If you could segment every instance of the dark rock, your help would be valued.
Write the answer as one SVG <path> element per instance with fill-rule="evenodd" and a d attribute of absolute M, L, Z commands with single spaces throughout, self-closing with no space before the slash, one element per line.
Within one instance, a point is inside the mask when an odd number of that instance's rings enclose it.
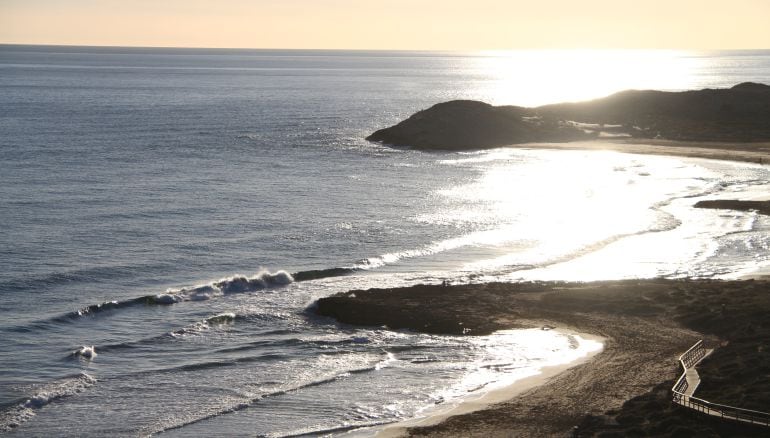
<path fill-rule="evenodd" d="M 770 140 L 770 85 L 746 82 L 727 89 L 708 89 L 679 92 L 669 92 L 650 90 L 628 90 L 600 99 L 585 102 L 556 104 L 532 108 L 509 106 L 497 107 L 477 101 L 452 101 L 435 105 L 414 115 L 394 126 L 376 131 L 366 139 L 396 146 L 408 146 L 423 149 L 477 149 L 532 142 L 564 142 L 596 137 L 601 130 L 639 138 L 660 138 L 672 140 L 753 142 Z M 591 130 L 575 124 L 592 124 Z"/>
<path fill-rule="evenodd" d="M 750 82 L 746 82 L 735 85 L 731 88 L 734 90 L 743 90 L 754 91 L 765 92 L 770 91 L 770 85 L 758 83 Z"/>
<path fill-rule="evenodd" d="M 761 214 L 770 215 L 770 201 L 755 201 L 733 200 L 704 200 L 696 203 L 694 207 L 698 208 L 721 209 L 741 211 L 756 211 Z"/>
<path fill-rule="evenodd" d="M 538 118 L 530 109 L 512 106 L 497 107 L 478 101 L 458 100 L 438 104 L 426 110 L 421 111 L 392 127 L 378 130 L 366 139 L 396 146 L 409 146 L 418 148 L 456 150 L 500 146 L 508 144 L 542 141 L 559 142 L 590 138 L 592 136 L 577 128 L 555 120 Z"/>

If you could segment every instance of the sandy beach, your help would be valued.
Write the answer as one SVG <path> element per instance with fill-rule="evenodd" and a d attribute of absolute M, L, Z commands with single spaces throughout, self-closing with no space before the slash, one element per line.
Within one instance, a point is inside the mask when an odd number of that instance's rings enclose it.
<path fill-rule="evenodd" d="M 609 138 L 589 141 L 558 143 L 532 143 L 524 145 L 512 145 L 512 147 L 557 149 L 562 150 L 604 150 L 640 154 L 646 154 L 737 161 L 764 164 L 770 164 L 770 142 L 733 143 L 717 142 L 693 142 L 665 140 Z"/>
<path fill-rule="evenodd" d="M 539 374 L 518 380 L 512 385 L 484 392 L 480 395 L 467 398 L 456 404 L 426 412 L 427 416 L 423 416 L 418 418 L 388 426 L 377 433 L 379 438 L 387 438 L 405 436 L 408 429 L 424 428 L 438 425 L 452 417 L 468 414 L 487 409 L 493 405 L 508 401 L 548 382 L 555 377 L 575 367 L 591 362 L 597 354 L 601 354 L 604 348 L 593 352 L 567 364 L 544 367 L 539 370 Z M 582 338 L 604 343 L 606 339 L 598 336 L 561 329 L 560 332 L 570 335 L 576 335 Z"/>
<path fill-rule="evenodd" d="M 319 301 L 319 312 L 351 324 L 380 325 L 437 333 L 458 333 L 458 327 L 472 328 L 473 333 L 482 334 L 505 328 L 553 326 L 557 329 L 572 330 L 604 337 L 604 350 L 590 360 L 542 380 L 540 385 L 527 388 L 507 400 L 473 412 L 452 416 L 437 424 L 389 430 L 387 436 L 471 436 L 498 437 L 521 436 L 566 436 L 578 425 L 582 436 L 594 436 L 603 432 L 662 435 L 678 432 L 688 436 L 750 436 L 757 432 L 702 420 L 697 414 L 671 406 L 668 389 L 679 374 L 676 358 L 700 338 L 720 349 L 702 367 L 703 386 L 700 397 L 716 397 L 715 402 L 745 404 L 746 397 L 754 400 L 753 406 L 768 406 L 770 393 L 765 382 L 768 362 L 767 342 L 770 331 L 764 316 L 770 308 L 770 281 L 631 280 L 590 283 L 538 283 L 437 286 L 420 285 L 399 289 L 355 291 L 355 299 L 344 293 Z M 652 399 L 640 405 L 634 401 L 639 397 Z M 739 388 L 730 399 L 727 387 Z"/>

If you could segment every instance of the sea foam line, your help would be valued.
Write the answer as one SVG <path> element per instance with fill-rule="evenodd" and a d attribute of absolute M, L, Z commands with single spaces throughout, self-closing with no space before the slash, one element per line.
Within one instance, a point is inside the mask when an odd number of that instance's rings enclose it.
<path fill-rule="evenodd" d="M 215 328 L 230 326 L 239 320 L 249 319 L 231 312 L 225 312 L 212 316 L 175 330 L 163 334 L 141 339 L 113 344 L 108 344 L 94 347 L 90 347 L 94 350 L 94 356 L 96 355 L 95 351 L 104 352 L 111 352 L 143 346 L 156 344 L 165 340 L 170 340 L 191 335 L 196 335 Z M 81 351 L 79 350 L 74 353 L 76 355 Z"/>
<path fill-rule="evenodd" d="M 32 396 L 24 401 L 1 412 L 0 413 L 0 432 L 6 432 L 16 428 L 33 417 L 36 411 L 54 401 L 75 395 L 86 390 L 96 384 L 97 380 L 93 377 L 85 373 L 80 374 L 49 382 L 41 386 L 37 390 Z"/>
<path fill-rule="evenodd" d="M 251 292 L 284 286 L 294 282 L 300 282 L 349 275 L 362 271 L 375 269 L 407 259 L 428 256 L 468 246 L 483 244 L 499 244 L 504 235 L 499 229 L 491 229 L 431 243 L 419 248 L 384 254 L 362 260 L 351 266 L 301 271 L 291 274 L 283 270 L 272 272 L 264 270 L 251 277 L 237 275 L 200 285 L 175 289 L 168 289 L 165 293 L 148 295 L 128 300 L 120 301 L 114 300 L 88 306 L 54 319 L 57 323 L 110 310 L 114 310 L 141 305 L 167 305 L 192 301 L 206 301 L 226 294 Z"/>
<path fill-rule="evenodd" d="M 327 377 L 267 393 L 249 397 L 245 396 L 241 399 L 233 401 L 232 405 L 214 409 L 199 416 L 191 418 L 179 418 L 176 423 L 168 423 L 155 425 L 142 431 L 144 434 L 151 435 L 161 433 L 166 431 L 178 429 L 223 415 L 231 414 L 248 408 L 261 401 L 271 398 L 278 397 L 296 392 L 305 389 L 328 384 L 348 377 L 352 375 L 373 372 L 385 367 L 395 359 L 392 354 L 383 351 L 386 357 L 369 366 L 342 371 L 338 371 Z M 368 426 L 364 424 L 360 424 L 351 429 Z"/>
<path fill-rule="evenodd" d="M 123 301 L 116 300 L 88 306 L 54 319 L 61 322 L 88 315 L 96 314 L 108 310 L 113 310 L 142 305 L 168 305 L 188 301 L 204 301 L 227 294 L 251 292 L 288 285 L 294 281 L 292 275 L 282 270 L 272 273 L 265 270 L 251 277 L 240 275 L 225 278 L 206 284 L 178 289 L 168 289 L 165 293 L 149 295 Z"/>

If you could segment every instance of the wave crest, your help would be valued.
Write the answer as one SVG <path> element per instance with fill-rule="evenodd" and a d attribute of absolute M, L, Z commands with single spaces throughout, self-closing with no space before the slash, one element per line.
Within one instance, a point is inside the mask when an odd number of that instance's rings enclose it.
<path fill-rule="evenodd" d="M 279 271 L 272 273 L 263 271 L 252 277 L 247 277 L 240 275 L 222 279 L 212 285 L 224 293 L 236 293 L 254 291 L 268 288 L 272 286 L 277 286 L 286 285 L 294 281 L 293 277 L 288 273 L 284 271 Z"/>
<path fill-rule="evenodd" d="M 287 272 L 282 270 L 271 272 L 264 270 L 251 277 L 240 275 L 221 279 L 212 283 L 178 289 L 168 289 L 165 293 L 144 296 L 129 300 L 121 301 L 110 301 L 85 307 L 69 314 L 53 319 L 60 322 L 106 311 L 141 305 L 169 305 L 187 301 L 205 301 L 215 297 L 233 293 L 252 292 L 287 285 L 295 281 L 293 276 Z"/>
<path fill-rule="evenodd" d="M 36 411 L 54 401 L 74 395 L 84 391 L 96 384 L 97 380 L 93 377 L 85 373 L 81 373 L 77 375 L 46 383 L 38 388 L 31 397 L 4 411 L 0 412 L 0 432 L 6 432 L 14 429 L 30 419 L 34 416 Z"/>

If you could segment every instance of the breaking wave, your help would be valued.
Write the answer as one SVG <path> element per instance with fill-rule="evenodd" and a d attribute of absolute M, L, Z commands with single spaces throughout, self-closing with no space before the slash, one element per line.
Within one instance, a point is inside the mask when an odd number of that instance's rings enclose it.
<path fill-rule="evenodd" d="M 181 428 L 213 418 L 238 412 L 251 407 L 264 400 L 279 397 L 309 388 L 325 385 L 348 378 L 352 375 L 370 373 L 386 367 L 396 359 L 390 352 L 382 351 L 384 356 L 367 366 L 345 370 L 339 370 L 330 375 L 266 393 L 250 397 L 241 397 L 230 401 L 230 406 L 225 406 L 197 415 L 190 413 L 189 415 L 180 417 L 174 422 L 155 425 L 155 427 L 145 429 L 143 432 L 149 434 L 157 434 L 167 431 Z M 376 422 L 361 423 L 347 428 L 340 428 L 339 430 L 350 430 L 362 427 L 371 426 L 384 423 Z M 285 436 L 296 436 L 295 434 Z"/>
<path fill-rule="evenodd" d="M 252 277 L 248 277 L 241 275 L 221 279 L 212 283 L 188 288 L 176 289 L 168 289 L 165 294 L 154 295 L 155 304 L 172 304 L 184 301 L 201 301 L 208 300 L 216 296 L 234 293 L 252 292 L 267 289 L 273 287 L 284 286 L 294 282 L 292 275 L 282 270 L 274 273 L 263 271 Z"/>
<path fill-rule="evenodd" d="M 85 373 L 80 374 L 47 383 L 37 388 L 31 397 L 19 402 L 0 412 L 0 432 L 6 432 L 16 428 L 34 416 L 36 411 L 54 401 L 62 399 L 77 394 L 86 390 L 92 386 L 97 382 L 95 378 Z"/>
<path fill-rule="evenodd" d="M 234 325 L 237 320 L 248 319 L 231 312 L 226 312 L 212 316 L 179 329 L 156 336 L 132 341 L 113 344 L 109 344 L 95 347 L 90 347 L 93 352 L 93 356 L 96 356 L 96 349 L 100 352 L 112 352 L 140 347 L 142 346 L 151 345 L 181 337 L 186 336 L 199 334 L 212 329 Z M 79 356 L 82 349 L 73 353 L 74 356 Z"/>
<path fill-rule="evenodd" d="M 231 312 L 226 312 L 210 317 L 184 328 L 168 333 L 172 337 L 176 337 L 191 334 L 196 334 L 210 329 L 215 327 L 231 325 L 236 321 L 237 315 Z"/>
<path fill-rule="evenodd" d="M 362 261 L 351 267 L 339 267 L 324 269 L 300 271 L 292 274 L 282 270 L 271 272 L 264 270 L 251 277 L 240 275 L 225 278 L 205 284 L 175 289 L 168 289 L 164 293 L 147 295 L 127 300 L 114 300 L 88 306 L 52 319 L 56 322 L 65 322 L 85 316 L 92 315 L 111 310 L 116 310 L 138 306 L 161 305 L 169 305 L 182 302 L 199 301 L 206 301 L 213 298 L 229 294 L 253 292 L 285 286 L 294 282 L 310 281 L 319 279 L 349 275 L 361 271 L 378 267 L 385 263 L 379 261 L 382 256 Z M 392 257 L 384 256 L 390 262 Z M 403 256 L 397 255 L 396 260 Z"/>
<path fill-rule="evenodd" d="M 110 301 L 85 307 L 54 319 L 60 321 L 69 320 L 110 310 L 114 310 L 143 305 L 168 305 L 188 301 L 204 301 L 227 294 L 253 292 L 288 285 L 294 281 L 293 275 L 281 270 L 273 273 L 266 271 L 262 271 L 254 276 L 248 277 L 241 275 L 221 279 L 208 284 L 178 289 L 168 289 L 165 293 L 144 296 L 124 301 Z"/>

